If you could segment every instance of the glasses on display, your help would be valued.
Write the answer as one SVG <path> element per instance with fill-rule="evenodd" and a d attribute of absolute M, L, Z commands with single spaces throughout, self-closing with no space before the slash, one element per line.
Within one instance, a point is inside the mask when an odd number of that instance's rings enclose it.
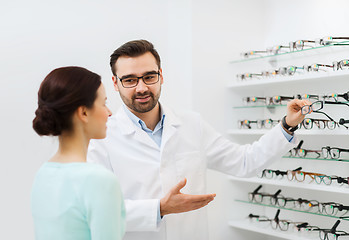
<path fill-rule="evenodd" d="M 292 100 L 296 98 L 300 98 L 300 95 L 294 96 L 285 96 L 275 95 L 277 96 L 267 97 L 244 97 L 242 100 L 244 104 L 255 103 L 259 102 L 263 103 L 267 105 L 278 105 L 282 103 L 282 101 L 288 101 Z"/>
<path fill-rule="evenodd" d="M 242 99 L 244 104 L 254 103 L 261 102 L 266 103 L 266 97 L 245 97 Z"/>
<path fill-rule="evenodd" d="M 324 174 L 318 173 L 309 172 L 305 172 L 300 170 L 296 171 L 292 170 L 288 170 L 287 173 L 287 177 L 289 181 L 296 180 L 299 182 L 304 182 L 306 178 L 306 176 L 309 176 L 311 178 L 311 182 L 315 180 L 315 176 L 324 176 Z"/>
<path fill-rule="evenodd" d="M 276 170 L 268 169 L 264 169 L 263 171 L 256 175 L 260 178 L 264 178 L 271 179 L 275 178 L 276 179 L 282 179 L 286 174 L 287 176 L 287 171 Z M 303 169 L 300 167 L 295 169 L 292 171 L 297 171 Z"/>
<path fill-rule="evenodd" d="M 326 146 L 327 147 L 322 147 L 322 154 L 324 158 L 339 159 L 341 158 L 341 153 L 349 153 L 349 149 L 346 149 L 334 147 Z"/>
<path fill-rule="evenodd" d="M 328 202 L 324 203 L 320 203 L 319 207 L 319 211 L 324 214 L 326 215 L 333 216 L 339 215 L 343 216 L 344 215 L 348 212 L 349 208 L 349 206 L 345 206 L 345 205 L 333 202 Z"/>
<path fill-rule="evenodd" d="M 333 41 L 336 40 L 349 40 L 349 37 L 336 37 L 330 36 L 326 36 L 324 37 L 315 39 L 315 45 L 318 46 L 322 46 L 327 45 L 334 44 L 338 43 L 336 44 L 343 45 L 339 43 L 342 41 L 337 42 L 339 41 Z"/>
<path fill-rule="evenodd" d="M 337 181 L 338 185 L 341 186 L 344 184 L 348 184 L 348 178 L 344 178 L 336 176 L 318 175 L 319 176 L 314 176 L 314 178 L 315 182 L 319 184 L 323 183 L 327 185 L 331 185 L 333 183 L 331 182 Z"/>
<path fill-rule="evenodd" d="M 321 150 L 310 150 L 301 148 L 299 149 L 295 149 L 295 148 L 290 150 L 290 156 L 293 157 L 297 157 L 304 158 L 309 156 L 310 155 L 315 155 L 315 158 L 319 158 L 321 155 Z"/>
<path fill-rule="evenodd" d="M 347 59 L 346 59 L 339 61 L 335 61 L 333 62 L 333 66 L 334 70 L 345 70 L 349 69 L 349 60 Z"/>
<path fill-rule="evenodd" d="M 332 99 L 336 102 L 338 102 L 339 99 L 337 98 L 342 98 L 347 101 L 349 101 L 349 91 L 347 92 L 342 94 L 332 93 L 324 96 L 324 98 L 326 98 L 330 100 Z"/>
<path fill-rule="evenodd" d="M 315 200 L 310 200 L 299 198 L 294 201 L 295 207 L 296 208 L 300 210 L 310 212 L 310 211 L 314 212 L 318 212 L 319 210 L 319 202 Z"/>
<path fill-rule="evenodd" d="M 334 66 L 333 65 L 323 64 L 315 64 L 317 63 L 313 64 L 307 67 L 305 65 L 305 70 L 309 72 L 310 71 L 318 72 L 319 71 L 326 71 L 326 69 L 330 68 L 334 69 Z"/>
<path fill-rule="evenodd" d="M 145 85 L 152 85 L 157 83 L 159 80 L 160 72 L 153 71 L 148 73 L 143 76 L 139 77 L 131 76 L 122 77 L 120 80 L 120 78 L 116 76 L 119 80 L 124 88 L 132 88 L 137 86 L 140 78 L 141 79 L 142 79 Z"/>
<path fill-rule="evenodd" d="M 269 198 L 270 204 L 274 205 L 274 203 L 276 200 L 281 191 L 281 189 L 280 189 L 273 194 L 266 193 L 262 193 L 258 192 L 261 187 L 261 184 L 255 191 L 248 193 L 248 198 L 250 202 L 252 202 L 261 203 L 266 202 L 265 199 Z"/>
<path fill-rule="evenodd" d="M 237 74 L 236 76 L 239 80 L 243 80 L 250 79 L 257 76 L 263 76 L 263 74 L 259 73 L 247 73 L 243 74 Z"/>
<path fill-rule="evenodd" d="M 339 224 L 340 224 L 340 220 L 337 220 L 333 227 L 330 229 L 320 229 L 319 234 L 320 239 L 323 240 L 344 240 L 349 239 L 349 233 L 348 233 L 344 231 L 340 231 L 336 230 Z"/>
<path fill-rule="evenodd" d="M 283 50 L 281 49 L 286 49 L 284 48 L 288 49 L 291 47 L 289 46 L 277 45 L 269 48 L 267 48 L 267 52 L 272 55 L 276 55 L 277 54 L 281 51 Z"/>
<path fill-rule="evenodd" d="M 285 67 L 280 67 L 277 69 L 269 71 L 263 71 L 260 73 L 250 73 L 238 74 L 236 75 L 238 80 L 253 79 L 251 78 L 258 77 L 265 77 L 282 76 L 291 76 L 295 74 L 297 72 L 305 73 L 314 72 L 318 72 L 322 71 L 325 72 L 331 69 L 334 71 L 345 70 L 349 70 L 349 59 L 343 59 L 339 61 L 332 61 L 331 64 L 316 63 L 310 64 L 312 65 L 305 64 L 307 65 L 299 66 L 292 65 Z"/>
<path fill-rule="evenodd" d="M 263 119 L 259 119 L 254 121 L 246 120 L 238 120 L 238 128 L 240 129 L 245 128 L 250 129 L 252 128 L 251 124 L 256 124 L 257 128 L 260 129 L 264 128 L 269 129 L 273 127 L 278 124 L 281 120 Z"/>
<path fill-rule="evenodd" d="M 281 53 L 288 52 L 301 51 L 307 48 L 307 49 L 312 48 L 323 46 L 333 45 L 336 46 L 342 46 L 349 45 L 342 42 L 345 40 L 349 40 L 349 37 L 340 37 L 326 36 L 321 38 L 317 38 L 314 40 L 303 40 L 291 41 L 288 46 L 278 45 L 271 47 L 267 48 L 266 50 L 242 52 L 241 55 L 242 57 L 247 58 L 255 56 L 267 54 L 271 55 L 275 55 Z M 289 49 L 289 51 L 285 51 L 281 52 L 282 49 Z"/>
<path fill-rule="evenodd" d="M 306 47 L 310 47 L 311 48 L 315 47 L 315 41 L 313 40 L 298 40 L 294 42 L 291 42 L 289 43 L 290 51 L 297 51 L 295 50 L 299 51 L 302 50 Z M 310 43 L 313 45 L 305 45 L 309 43 Z"/>
<path fill-rule="evenodd" d="M 302 70 L 304 73 L 304 71 L 308 71 L 307 66 L 300 67 L 294 66 L 288 66 L 287 69 L 287 74 L 291 76 L 295 74 L 298 70 Z"/>
<path fill-rule="evenodd" d="M 251 56 L 256 56 L 257 54 L 257 56 L 261 54 L 265 54 L 269 52 L 268 51 L 264 51 L 263 50 L 259 51 L 250 51 L 241 53 L 241 57 L 242 56 L 245 58 L 247 58 Z"/>
<path fill-rule="evenodd" d="M 318 127 L 318 129 L 323 129 L 327 128 L 331 130 L 333 130 L 337 128 L 335 127 L 340 127 L 339 123 L 337 122 L 325 119 L 304 118 L 300 125 L 300 129 L 303 125 L 304 129 L 308 130 L 312 129 L 314 125 Z"/>

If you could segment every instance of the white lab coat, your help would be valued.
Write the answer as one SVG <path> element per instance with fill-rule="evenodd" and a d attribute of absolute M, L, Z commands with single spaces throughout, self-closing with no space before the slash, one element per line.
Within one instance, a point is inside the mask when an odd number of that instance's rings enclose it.
<path fill-rule="evenodd" d="M 120 108 L 116 114 L 109 119 L 106 139 L 91 141 L 88 156 L 88 161 L 100 163 L 115 173 L 119 180 L 122 188 L 125 200 L 127 220 L 125 240 L 208 240 L 208 221 L 206 208 L 185 213 L 166 215 L 158 225 L 157 223 L 157 213 L 160 199 L 174 186 L 186 176 L 187 184 L 181 192 L 191 194 L 206 194 L 206 169 L 208 168 L 232 175 L 241 177 L 252 176 L 272 162 L 282 156 L 296 145 L 287 141 L 279 125 L 275 127 L 257 141 L 250 145 L 238 145 L 224 138 L 205 122 L 195 113 L 176 115 L 162 105 L 165 116 L 161 147 L 156 144 L 140 127 L 136 126 L 126 114 L 124 109 Z"/>

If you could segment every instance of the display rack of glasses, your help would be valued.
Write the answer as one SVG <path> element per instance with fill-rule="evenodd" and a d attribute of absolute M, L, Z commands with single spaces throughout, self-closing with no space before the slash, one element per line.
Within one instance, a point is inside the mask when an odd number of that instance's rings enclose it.
<path fill-rule="evenodd" d="M 234 141 L 242 144 L 251 143 L 270 130 L 256 127 L 256 120 L 260 119 L 278 121 L 286 114 L 287 101 L 281 101 L 276 104 L 271 103 L 245 104 L 243 98 L 251 96 L 293 96 L 307 94 L 315 94 L 323 96 L 334 93 L 338 94 L 349 93 L 349 44 L 349 40 L 336 43 L 289 52 L 279 52 L 273 55 L 257 56 L 231 61 L 232 77 L 228 83 L 229 96 L 230 102 L 229 109 L 227 134 Z M 228 225 L 232 227 L 256 233 L 256 238 L 261 239 L 257 234 L 263 234 L 282 239 L 319 239 L 319 237 L 307 237 L 294 233 L 274 231 L 253 226 L 245 219 L 251 205 L 266 213 L 268 209 L 278 207 L 255 203 L 242 200 L 241 195 L 246 194 L 247 185 L 264 184 L 271 187 L 278 187 L 295 191 L 306 191 L 320 199 L 330 193 L 337 197 L 344 196 L 349 206 L 349 185 L 341 186 L 335 186 L 313 183 L 260 178 L 256 176 L 249 178 L 228 177 L 235 189 L 240 189 L 234 193 L 233 205 L 241 217 L 232 218 Z M 322 109 L 328 117 L 333 118 L 338 127 L 334 129 L 326 128 L 321 129 L 314 126 L 310 129 L 300 129 L 296 131 L 296 135 L 299 140 L 306 138 L 309 145 L 308 149 L 329 145 L 349 149 L 349 129 L 338 124 L 341 118 L 349 120 L 349 99 L 334 99 L 345 104 L 337 106 L 324 105 Z M 345 155 L 339 159 L 326 158 L 322 156 L 317 157 L 305 157 L 285 156 L 278 160 L 272 165 L 277 169 L 285 169 L 285 165 L 292 167 L 304 166 L 309 171 L 312 165 L 316 168 L 315 172 L 322 172 L 328 170 L 342 176 L 349 175 L 349 154 Z M 307 218 L 310 222 L 317 221 L 317 218 L 328 217 L 321 214 L 308 213 Z M 247 119 L 254 123 L 247 128 L 239 128 L 237 122 Z M 306 117 L 323 120 L 328 118 L 322 114 L 313 113 Z M 341 226 L 349 232 L 349 221 L 343 220 Z M 280 208 L 294 214 L 303 214 L 302 212 L 292 209 Z M 331 100 L 324 98 L 319 100 L 324 102 Z M 304 71 L 308 64 L 310 71 Z M 324 227 L 331 227 L 332 221 Z M 245 77 L 240 75 L 250 72 Z M 314 103 L 314 99 L 308 99 Z M 285 74 L 280 74 L 282 70 Z M 241 190 L 241 185 L 245 186 Z"/>
<path fill-rule="evenodd" d="M 267 179 L 263 179 L 255 177 L 251 178 L 241 178 L 229 176 L 229 180 L 236 182 L 254 183 L 284 187 L 300 189 L 311 190 L 330 193 L 342 193 L 349 194 L 349 187 L 334 187 L 330 186 L 313 184 L 305 183 L 294 182 L 282 181 L 278 181 Z"/>
<path fill-rule="evenodd" d="M 232 227 L 234 228 L 256 233 L 274 237 L 277 237 L 282 239 L 293 240 L 297 239 L 298 240 L 310 240 L 315 239 L 313 240 L 318 240 L 318 238 L 314 237 L 313 238 L 298 236 L 293 233 L 284 232 L 278 231 L 271 231 L 267 228 L 263 228 L 255 226 L 251 226 L 251 225 L 249 221 L 231 221 L 227 224 Z"/>

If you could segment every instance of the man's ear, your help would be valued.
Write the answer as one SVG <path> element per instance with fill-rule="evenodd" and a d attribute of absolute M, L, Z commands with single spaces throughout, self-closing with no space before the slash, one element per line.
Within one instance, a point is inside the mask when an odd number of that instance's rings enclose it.
<path fill-rule="evenodd" d="M 117 91 L 119 91 L 119 88 L 117 84 L 117 80 L 116 76 L 112 76 L 113 86 L 114 84 L 114 89 Z"/>
<path fill-rule="evenodd" d="M 160 77 L 159 75 L 160 79 L 160 83 L 162 86 L 163 82 L 163 77 L 162 72 L 162 68 L 160 68 L 159 71 L 160 73 Z"/>
<path fill-rule="evenodd" d="M 83 106 L 81 106 L 77 108 L 76 113 L 77 118 L 83 122 L 86 123 L 88 122 L 88 113 L 89 115 L 87 107 Z"/>

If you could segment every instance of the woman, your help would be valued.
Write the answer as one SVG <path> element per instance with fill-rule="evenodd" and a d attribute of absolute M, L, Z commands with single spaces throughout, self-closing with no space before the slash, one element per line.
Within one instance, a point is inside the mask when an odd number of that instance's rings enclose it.
<path fill-rule="evenodd" d="M 56 154 L 39 169 L 34 182 L 32 192 L 32 212 L 34 220 L 36 239 L 48 240 L 85 240 L 89 239 L 96 240 L 118 240 L 123 238 L 125 223 L 125 215 L 124 204 L 119 184 L 115 176 L 101 166 L 86 162 L 87 149 L 90 139 L 101 139 L 106 137 L 106 122 L 111 113 L 106 104 L 106 94 L 100 76 L 86 69 L 78 67 L 64 67 L 53 70 L 42 82 L 38 93 L 38 108 L 35 112 L 36 116 L 33 121 L 33 128 L 40 136 L 47 135 L 58 136 L 59 142 L 59 148 Z"/>

